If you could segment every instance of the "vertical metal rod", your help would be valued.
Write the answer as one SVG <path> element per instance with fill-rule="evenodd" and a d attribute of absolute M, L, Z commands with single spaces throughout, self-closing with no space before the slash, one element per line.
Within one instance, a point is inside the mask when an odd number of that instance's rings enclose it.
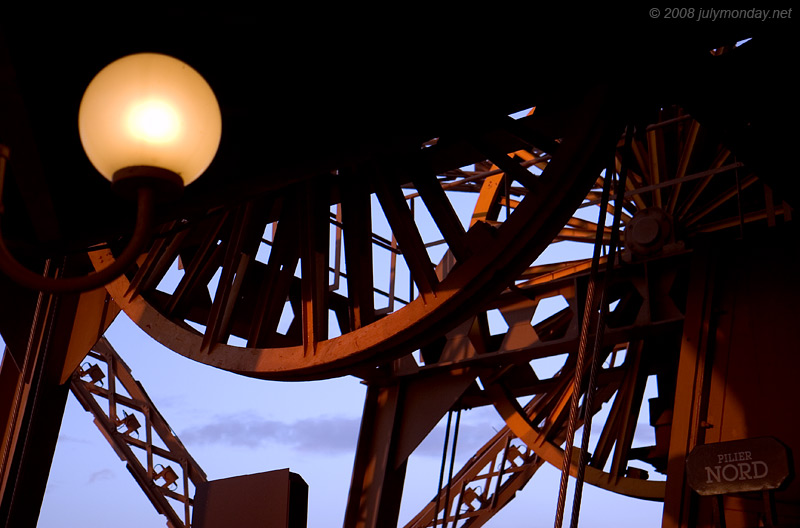
<path fill-rule="evenodd" d="M 116 403 L 116 365 L 115 358 L 109 355 L 105 352 L 103 352 L 107 365 L 108 372 L 109 410 L 108 415 L 110 420 L 115 427 L 119 424 L 117 422 Z"/>
<path fill-rule="evenodd" d="M 454 466 L 460 423 L 461 409 L 458 409 L 456 417 L 456 422 L 454 427 L 453 440 L 450 458 L 448 481 L 445 494 L 445 507 L 444 522 L 443 526 L 446 528 L 448 514 L 450 510 L 450 487 L 451 489 Z"/>
<path fill-rule="evenodd" d="M 627 171 L 629 160 L 630 134 L 626 134 L 625 144 L 623 154 L 623 160 L 615 191 L 615 204 L 611 236 L 603 283 L 600 293 L 600 313 L 597 319 L 591 363 L 590 377 L 584 403 L 585 414 L 581 447 L 579 454 L 578 470 L 573 498 L 573 506 L 570 527 L 574 528 L 578 526 L 582 495 L 593 416 L 593 400 L 595 389 L 600 352 L 604 335 L 607 306 L 606 293 L 609 287 L 619 240 L 619 228 L 624 200 L 624 193 L 627 180 Z M 602 233 L 599 225 L 598 232 L 598 243 L 602 242 Z M 605 212 L 600 214 L 604 224 Z M 608 168 L 606 176 L 610 180 L 608 172 Z M 604 181 L 604 193 L 606 192 Z"/>
<path fill-rule="evenodd" d="M 145 408 L 145 412 L 146 441 L 147 467 L 148 477 L 152 479 L 153 475 L 153 467 L 154 469 L 153 460 L 152 427 L 149 408 Z"/>
<path fill-rule="evenodd" d="M 580 395 L 580 388 L 587 344 L 589 321 L 593 309 L 594 287 L 594 281 L 590 280 L 588 286 L 577 360 L 573 382 L 569 417 L 567 427 L 567 432 L 564 447 L 564 452 L 555 523 L 555 528 L 562 528 L 563 519 L 571 462 L 572 446 L 577 418 L 577 412 Z M 593 265 L 592 270 L 596 270 Z"/>
<path fill-rule="evenodd" d="M 409 293 L 408 300 L 411 301 L 414 299 L 414 281 L 411 276 L 410 269 L 409 270 Z M 412 198 L 410 201 L 410 210 L 412 219 L 415 219 L 415 200 Z M 408 263 L 406 259 L 406 264 L 408 268 Z"/>
<path fill-rule="evenodd" d="M 586 450 L 583 446 L 589 440 L 586 431 L 586 421 L 590 421 L 590 412 L 589 397 L 592 390 L 592 381 L 590 380 L 584 400 L 584 429 L 582 433 L 582 446 L 579 455 L 577 479 L 573 499 L 573 503 L 571 522 L 571 528 L 577 526 L 576 507 L 579 509 L 582 491 L 577 484 L 578 480 L 583 478 L 583 466 L 585 462 L 583 454 Z M 604 233 L 605 218 L 607 209 L 608 197 L 613 176 L 607 169 L 604 181 L 603 197 L 598 219 L 598 225 L 593 260 L 591 281 L 593 285 L 598 282 L 596 265 L 599 269 L 599 251 Z M 590 377 L 596 373 L 596 367 L 597 363 L 596 356 L 597 341 L 596 336 L 591 357 Z M 601 297 L 600 306 L 604 301 L 604 292 L 601 288 L 600 297 Z M 574 394 L 579 393 L 579 386 L 576 382 Z M 620 210 L 619 204 L 615 204 L 615 213 Z M 593 304 L 590 312 L 594 314 L 595 309 Z M 589 315 L 588 310 L 584 317 L 588 319 Z M 618 193 L 617 200 L 622 196 Z M 609 255 L 608 261 L 612 260 Z M 598 260 L 595 266 L 595 259 Z"/>
<path fill-rule="evenodd" d="M 444 474 L 446 462 L 447 450 L 449 439 L 452 417 L 452 409 L 448 413 L 448 417 L 442 455 L 442 461 L 440 471 L 439 481 L 436 493 L 436 507 L 434 511 L 433 527 L 435 527 L 437 523 L 440 506 L 441 491 L 444 483 Z"/>
<path fill-rule="evenodd" d="M 181 458 L 181 465 L 183 474 L 184 502 L 185 524 L 185 528 L 191 528 L 191 510 L 190 505 L 189 482 L 189 473 L 188 460 Z"/>
<path fill-rule="evenodd" d="M 391 240 L 391 245 L 392 251 L 390 251 L 390 278 L 388 302 L 388 311 L 392 313 L 395 299 L 396 267 L 397 259 L 397 241 L 393 232 Z"/>
<path fill-rule="evenodd" d="M 336 216 L 335 235 L 334 274 L 333 283 L 330 287 L 330 291 L 335 291 L 339 288 L 341 272 L 342 236 L 342 210 L 341 203 L 336 205 Z"/>
<path fill-rule="evenodd" d="M 509 179 L 510 179 L 508 174 L 503 174 L 503 178 L 505 189 L 505 196 L 506 216 L 505 220 L 507 221 L 509 218 L 511 213 L 510 198 L 510 183 Z"/>
<path fill-rule="evenodd" d="M 579 404 L 591 320 L 595 309 L 595 293 L 600 255 L 600 249 L 604 232 L 604 220 L 600 220 L 597 226 L 596 242 L 594 248 L 590 275 L 584 307 L 577 359 L 573 378 L 569 417 L 568 419 L 560 484 L 555 522 L 555 528 L 562 528 L 571 463 L 572 448 L 578 415 Z M 606 174 L 600 208 L 600 214 L 603 218 L 608 205 L 610 190 L 610 176 Z"/>

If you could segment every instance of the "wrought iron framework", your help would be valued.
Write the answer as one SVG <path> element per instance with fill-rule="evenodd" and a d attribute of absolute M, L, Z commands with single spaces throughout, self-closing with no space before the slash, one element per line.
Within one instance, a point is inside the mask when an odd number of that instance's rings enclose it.
<path fill-rule="evenodd" d="M 276 380 L 309 380 L 351 374 L 366 380 L 368 389 L 345 521 L 347 528 L 396 525 L 408 458 L 445 413 L 492 404 L 507 423 L 408 526 L 479 526 L 511 500 L 545 462 L 558 466 L 567 451 L 568 401 L 586 385 L 597 391 L 595 408 L 583 408 L 577 427 L 606 403 L 610 410 L 585 468 L 573 462 L 569 472 L 584 471 L 587 482 L 630 496 L 665 501 L 664 528 L 710 525 L 714 515 L 684 488 L 682 461 L 694 445 L 752 431 L 779 431 L 797 445 L 797 434 L 784 426 L 786 388 L 773 410 L 741 385 L 743 349 L 732 336 L 753 339 L 732 321 L 762 322 L 770 348 L 759 356 L 797 368 L 797 360 L 774 351 L 795 345 L 785 330 L 798 322 L 786 298 L 773 306 L 735 281 L 740 277 L 778 296 L 783 283 L 768 274 L 795 258 L 797 183 L 780 177 L 789 167 L 785 136 L 775 132 L 745 91 L 729 80 L 783 51 L 782 42 L 760 35 L 753 53 L 738 48 L 739 32 L 731 31 L 662 44 L 656 40 L 637 58 L 649 68 L 637 87 L 610 60 L 578 82 L 527 83 L 503 69 L 508 87 L 495 104 L 449 109 L 445 120 L 427 119 L 410 133 L 403 115 L 358 122 L 381 126 L 376 138 L 360 139 L 354 154 L 345 140 L 329 136 L 337 153 L 316 156 L 314 138 L 290 109 L 289 121 L 307 142 L 284 130 L 270 139 L 287 150 L 264 165 L 262 122 L 248 123 L 230 143 L 251 156 L 230 155 L 215 175 L 217 183 L 236 180 L 217 195 L 207 189 L 165 217 L 155 242 L 128 273 L 106 288 L 113 302 L 162 344 L 187 357 L 243 375 Z M 173 527 L 190 525 L 193 488 L 206 479 L 109 343 L 101 339 L 71 380 L 71 388 L 148 496 Z M 0 288 L 35 315 L 30 336 L 10 331 L 16 355 L 0 375 L 14 382 L 15 395 L 4 394 L 0 418 L 11 417 L 3 444 L 3 516 L 14 506 L 24 520 L 37 513 L 13 503 L 14 493 L 42 492 L 46 469 L 33 464 L 24 439 L 42 430 L 46 452 L 56 437 L 40 424 L 58 414 L 65 394 L 57 376 L 71 364 L 69 327 L 89 327 L 76 313 L 78 300 L 37 297 L 48 320 L 43 327 L 29 297 L 0 278 Z M 581 324 L 597 308 L 588 303 L 590 259 L 534 263 L 552 243 L 596 243 L 611 271 L 596 385 L 577 364 Z M 14 170 L 21 202 L 34 212 L 31 231 L 44 240 L 59 240 L 59 222 L 51 204 L 36 205 L 45 179 L 27 180 Z M 625 172 L 625 190 L 609 198 L 606 209 L 620 218 L 624 236 L 611 259 L 612 229 L 590 217 L 603 202 L 602 188 L 618 172 Z M 121 226 L 114 224 L 98 232 L 82 230 L 79 236 L 99 243 L 88 257 L 96 270 L 116 260 Z M 657 377 L 659 396 L 649 402 L 656 445 L 634 448 L 633 438 L 649 377 Z M 729 248 L 764 240 L 766 257 L 756 265 Z M 414 107 L 411 123 L 449 100 L 426 95 Z M 344 122 L 335 96 L 319 107 L 324 124 Z M 559 297 L 567 307 L 533 324 L 543 300 Z M 732 412 L 726 396 L 735 389 L 757 401 Z M 761 302 L 773 321 L 743 309 L 736 297 Z M 557 356 L 564 361 L 553 375 L 542 374 L 536 361 Z M 795 520 L 798 486 L 793 485 L 781 513 Z M 175 288 L 161 283 L 169 269 L 184 270 Z M 67 251 L 66 263 L 86 272 L 85 257 Z M 630 462 L 643 462 L 669 477 L 665 482 Z M 474 198 L 469 219 L 460 216 L 464 194 Z M 762 375 L 785 381 L 786 373 L 773 366 Z M 24 122 L 15 106 L 2 101 L 15 123 Z M 505 321 L 506 330 L 491 330 L 490 317 Z M 624 126 L 633 132 L 628 149 L 620 138 Z M 19 317 L 5 307 L 4 329 Z M 69 306 L 62 321 L 54 308 L 62 301 Z M 618 51 L 634 52 L 627 33 Z M 248 113 L 231 101 L 234 120 Z M 568 54 L 552 65 L 572 69 Z M 732 497 L 722 508 L 746 510 Z M 40 167 L 29 159 L 23 166 L 35 176 Z M 18 243 L 28 235 L 27 224 L 16 234 Z M 21 244 L 32 261 L 42 255 Z M 797 281 L 786 281 L 787 292 L 798 291 Z M 740 524 L 759 518 L 749 509 Z M 107 301 L 92 299 L 93 307 L 107 309 Z"/>
<path fill-rule="evenodd" d="M 607 299 L 609 313 L 602 344 L 605 355 L 597 380 L 597 409 L 606 402 L 614 401 L 586 469 L 588 482 L 625 495 L 663 501 L 666 483 L 628 462 L 639 459 L 665 474 L 678 356 L 668 351 L 679 342 L 685 316 L 691 248 L 685 243 L 712 232 L 741 232 L 749 223 L 760 222 L 770 228 L 782 214 L 784 223 L 791 221 L 791 208 L 784 202 L 775 205 L 771 189 L 752 176 L 740 181 L 738 172 L 747 170 L 743 164 L 731 160 L 731 151 L 709 144 L 697 122 L 679 108 L 665 110 L 662 119 L 631 142 L 635 161 L 624 198 L 615 195 L 607 207 L 612 214 L 619 207 L 625 227 L 632 232 L 637 222 L 657 231 L 652 237 L 629 234 L 617 260 Z M 447 376 L 453 370 L 467 369 L 482 380 L 484 389 L 469 383 L 455 406 L 494 405 L 509 424 L 483 447 L 407 526 L 481 526 L 507 504 L 545 462 L 560 465 L 570 397 L 591 259 L 530 266 L 519 275 L 512 286 L 482 305 L 482 309 L 432 344 L 395 365 L 391 377 L 412 393 L 431 390 L 424 380 L 413 390 L 408 387 L 427 376 Z M 531 190 L 524 187 L 509 188 L 508 171 L 519 171 L 505 163 L 505 171 L 489 161 L 475 165 L 475 172 L 454 171 L 437 177 L 441 191 L 478 193 L 472 224 L 479 218 L 502 225 L 491 217 L 505 211 L 506 220 Z M 580 209 L 598 205 L 605 176 L 598 177 L 581 205 L 552 240 L 592 243 L 599 228 L 602 251 L 608 250 L 610 229 L 587 219 Z M 333 300 L 344 279 L 350 280 L 341 246 L 352 228 L 339 203 L 325 214 L 332 247 L 329 263 L 329 294 Z M 396 297 L 397 259 L 405 254 L 392 229 L 386 237 L 370 232 L 371 244 L 389 252 L 390 282 L 386 291 L 373 287 L 375 294 L 387 297 L 387 307 L 374 312 L 379 317 L 392 313 L 395 301 L 405 308 L 416 293 L 411 280 L 408 301 Z M 650 402 L 656 445 L 634 448 L 631 444 L 647 378 L 657 376 L 661 395 Z M 179 229 L 175 238 L 166 237 L 141 267 L 162 272 L 191 232 Z M 561 297 L 568 306 L 535 325 L 531 322 L 542 300 Z M 565 354 L 564 366 L 549 379 L 536 374 L 535 360 Z M 522 168 L 545 167 L 550 158 L 536 150 L 511 152 Z M 259 242 L 280 253 L 279 222 L 269 222 Z M 509 324 L 507 332 L 492 335 L 488 331 L 489 311 L 499 315 Z M 419 192 L 408 186 L 403 196 L 412 221 Z M 144 287 L 141 271 L 127 289 L 128 297 L 136 298 Z M 436 270 L 439 278 L 445 277 L 455 262 L 450 251 Z M 226 239 L 216 230 L 211 238 L 214 251 L 220 252 Z M 345 329 L 351 322 L 343 307 L 333 312 Z M 286 303 L 297 313 L 303 312 L 289 290 Z M 525 408 L 519 407 L 515 399 L 527 395 L 534 396 Z M 665 149 L 681 155 L 659 162 Z M 300 331 L 297 316 L 286 335 Z M 425 243 L 426 248 L 448 243 L 443 239 Z M 617 151 L 614 170 L 621 166 L 622 150 Z M 396 429 L 392 434 L 419 436 L 427 430 L 409 434 Z M 768 198 L 760 211 L 757 198 L 760 194 Z M 704 139 L 703 151 L 695 150 L 699 137 Z M 674 178 L 658 175 L 674 171 Z M 231 226 L 233 235 L 244 230 Z M 152 289 L 158 273 L 149 282 Z"/>
<path fill-rule="evenodd" d="M 158 512 L 166 517 L 170 528 L 189 528 L 191 524 L 194 492 L 198 485 L 207 481 L 206 475 L 175 434 L 124 361 L 105 338 L 101 338 L 89 353 L 86 360 L 72 376 L 70 389 L 85 410 L 93 415 L 95 424 L 119 457 L 126 464 L 129 471 Z"/>

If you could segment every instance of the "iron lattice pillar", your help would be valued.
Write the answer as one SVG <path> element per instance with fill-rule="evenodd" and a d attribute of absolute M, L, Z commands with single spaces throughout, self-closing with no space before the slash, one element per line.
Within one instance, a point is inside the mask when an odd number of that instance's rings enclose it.
<path fill-rule="evenodd" d="M 39 294 L 30 322 L 30 334 L 26 348 L 21 350 L 7 349 L 0 370 L 0 377 L 3 381 L 2 411 L 5 423 L 2 450 L 2 501 L 0 505 L 0 517 L 6 526 L 26 527 L 36 525 L 68 394 L 68 385 L 61 383 L 61 376 L 76 306 L 77 297 L 58 298 L 54 296 Z"/>
<path fill-rule="evenodd" d="M 345 528 L 375 528 L 397 525 L 408 457 L 439 421 L 456 402 L 478 375 L 478 370 L 464 369 L 457 373 L 444 373 L 423 378 L 405 380 L 400 376 L 383 383 L 372 383 L 368 386 L 344 523 Z M 395 375 L 401 372 L 395 368 Z"/>
<path fill-rule="evenodd" d="M 5 525 L 22 528 L 36 525 L 49 474 L 69 390 L 70 375 L 94 343 L 110 324 L 118 310 L 102 289 L 80 295 L 53 296 L 26 291 L 4 279 L 0 283 L 2 332 L 7 345 L 0 368 L 0 426 L 3 432 L 0 450 L 0 519 Z"/>
<path fill-rule="evenodd" d="M 86 368 L 77 369 L 71 378 L 71 390 L 84 409 L 93 415 L 95 424 L 128 469 L 158 513 L 165 515 L 171 528 L 191 527 L 194 489 L 207 481 L 206 474 L 185 448 L 139 382 L 133 376 L 131 370 L 104 336 L 96 344 L 87 356 Z M 104 380 L 108 387 L 103 387 Z"/>

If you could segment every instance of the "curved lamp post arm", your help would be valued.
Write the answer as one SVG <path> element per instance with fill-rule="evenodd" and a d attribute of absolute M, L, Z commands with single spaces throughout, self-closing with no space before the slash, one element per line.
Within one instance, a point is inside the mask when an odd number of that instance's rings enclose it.
<path fill-rule="evenodd" d="M 208 167 L 217 152 L 221 136 L 222 118 L 220 108 L 212 89 L 198 72 L 185 63 L 173 57 L 157 53 L 138 53 L 118 59 L 101 70 L 91 81 L 85 91 L 78 111 L 78 130 L 84 151 L 98 172 L 112 182 L 112 187 L 117 194 L 139 201 L 136 226 L 129 244 L 118 258 L 105 268 L 83 277 L 59 278 L 44 277 L 26 268 L 14 258 L 4 243 L 0 227 L 0 270 L 19 284 L 36 290 L 53 293 L 75 293 L 100 288 L 118 277 L 133 264 L 149 240 L 153 216 L 153 204 L 156 192 L 159 200 L 176 198 L 185 186 L 201 175 Z M 0 144 L 0 215 L 2 215 L 2 194 L 5 166 L 9 156 L 9 147 Z"/>
<path fill-rule="evenodd" d="M 137 219 L 132 237 L 123 252 L 107 267 L 82 277 L 56 278 L 48 278 L 29 270 L 16 260 L 6 246 L 2 234 L 2 228 L 0 224 L 0 271 L 19 284 L 32 289 L 52 293 L 76 293 L 96 289 L 104 286 L 118 277 L 128 269 L 138 257 L 149 240 L 153 223 L 154 201 L 153 190 L 147 187 L 139 187 L 137 195 Z M 0 186 L 3 181 L 5 165 L 8 155 L 8 148 L 0 144 Z M 0 218 L 2 218 L 2 197 L 0 193 Z"/>

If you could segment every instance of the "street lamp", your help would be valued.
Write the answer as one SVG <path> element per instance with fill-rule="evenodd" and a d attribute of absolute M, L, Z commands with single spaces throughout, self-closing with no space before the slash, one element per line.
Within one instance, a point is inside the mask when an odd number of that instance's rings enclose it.
<path fill-rule="evenodd" d="M 104 286 L 122 274 L 140 254 L 149 239 L 154 203 L 175 199 L 185 186 L 197 179 L 207 168 L 216 154 L 221 135 L 221 116 L 219 106 L 212 90 L 200 74 L 186 64 L 170 56 L 153 53 L 141 53 L 124 57 L 108 65 L 96 75 L 85 91 L 79 110 L 79 133 L 84 150 L 94 167 L 112 183 L 112 189 L 122 196 L 137 200 L 138 207 L 136 227 L 128 245 L 110 266 L 83 277 L 63 278 L 45 278 L 25 268 L 12 257 L 0 235 L 0 269 L 18 283 L 37 290 L 59 293 L 86 291 Z M 7 148 L 0 148 L 0 193 L 5 163 L 9 153 Z"/>
<path fill-rule="evenodd" d="M 84 150 L 92 163 L 101 174 L 112 182 L 117 192 L 124 192 L 145 182 L 181 189 L 201 175 L 211 162 L 216 152 L 221 137 L 221 115 L 215 96 L 208 84 L 193 68 L 176 59 L 162 54 L 142 53 L 121 58 L 104 68 L 91 82 L 84 93 L 79 112 L 79 131 Z"/>

